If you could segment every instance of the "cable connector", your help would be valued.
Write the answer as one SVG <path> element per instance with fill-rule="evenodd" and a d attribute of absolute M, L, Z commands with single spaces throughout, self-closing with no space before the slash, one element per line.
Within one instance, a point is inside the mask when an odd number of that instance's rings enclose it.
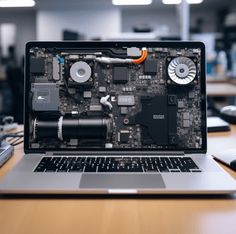
<path fill-rule="evenodd" d="M 108 106 L 110 110 L 112 109 L 112 105 L 108 100 L 110 97 L 110 95 L 106 95 L 108 96 L 103 97 L 100 99 L 100 103 L 105 106 Z"/>

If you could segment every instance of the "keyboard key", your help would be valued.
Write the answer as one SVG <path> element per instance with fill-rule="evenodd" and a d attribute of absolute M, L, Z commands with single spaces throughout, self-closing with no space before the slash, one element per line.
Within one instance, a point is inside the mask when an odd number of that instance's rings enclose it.
<path fill-rule="evenodd" d="M 77 172 L 79 173 L 84 172 L 91 172 L 95 173 L 104 172 L 133 172 L 131 173 L 138 172 L 154 173 L 189 172 L 202 172 L 191 158 L 189 157 L 170 156 L 172 157 L 131 157 L 81 157 L 63 156 L 61 157 L 57 156 L 55 157 L 43 157 L 34 171 L 37 172 L 54 172 L 58 173 Z"/>
<path fill-rule="evenodd" d="M 182 172 L 179 170 L 173 169 L 171 170 L 169 171 L 171 172 Z"/>

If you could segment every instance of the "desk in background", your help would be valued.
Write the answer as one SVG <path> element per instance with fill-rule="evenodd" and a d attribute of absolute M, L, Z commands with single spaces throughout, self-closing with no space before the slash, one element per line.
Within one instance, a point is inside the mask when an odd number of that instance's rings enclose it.
<path fill-rule="evenodd" d="M 236 96 L 236 79 L 227 79 L 229 78 L 216 79 L 209 77 L 207 79 L 207 87 L 206 85 L 207 91 L 207 95 L 211 97 L 219 96 L 224 97 Z"/>
<path fill-rule="evenodd" d="M 7 234 L 85 234 L 89 233 L 94 234 L 158 234 L 222 234 L 236 234 L 236 195 L 232 197 L 223 197 L 201 196 L 197 197 L 189 196 L 178 196 L 147 198 L 79 198 L 74 196 L 70 198 L 1 198 L 0 201 L 0 234 Z M 231 132 L 217 133 L 213 133 L 209 134 L 208 146 L 208 151 L 213 153 L 226 148 L 236 147 L 236 126 L 232 126 Z M 23 153 L 23 145 L 16 146 L 14 157 L 0 170 L 0 177 L 10 170 L 15 163 L 20 159 Z M 236 180 L 236 172 L 224 167 L 232 175 Z"/>

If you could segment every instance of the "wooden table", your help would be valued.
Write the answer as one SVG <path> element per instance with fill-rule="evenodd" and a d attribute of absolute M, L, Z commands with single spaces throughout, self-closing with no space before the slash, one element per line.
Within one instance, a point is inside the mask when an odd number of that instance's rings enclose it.
<path fill-rule="evenodd" d="M 127 198 L 93 198 L 63 197 L 52 198 L 48 197 L 40 198 L 0 198 L 0 234 L 84 234 L 88 233 L 95 234 L 142 234 L 140 233 L 151 234 L 157 233 L 164 234 L 236 234 L 236 196 L 227 197 L 227 196 L 160 196 L 158 197 L 149 197 L 141 198 L 137 197 Z M 209 152 L 216 152 L 227 147 L 236 147 L 236 126 L 233 126 L 231 132 L 221 133 L 213 133 L 209 134 Z M 14 156 L 0 171 L 0 176 L 3 176 L 20 158 L 23 152 L 22 145 L 16 147 Z M 225 169 L 236 179 L 236 173 L 227 168 Z"/>
<path fill-rule="evenodd" d="M 236 81 L 235 77 L 228 77 L 216 78 L 208 76 L 207 79 L 207 87 L 206 85 L 207 91 L 207 95 L 210 96 L 214 97 L 217 96 L 227 97 L 232 96 L 236 96 Z"/>
<path fill-rule="evenodd" d="M 236 96 L 236 85 L 232 83 L 224 83 L 218 82 L 220 83 L 207 83 L 206 90 L 207 88 L 207 95 L 210 96 L 224 96 L 222 97 Z"/>

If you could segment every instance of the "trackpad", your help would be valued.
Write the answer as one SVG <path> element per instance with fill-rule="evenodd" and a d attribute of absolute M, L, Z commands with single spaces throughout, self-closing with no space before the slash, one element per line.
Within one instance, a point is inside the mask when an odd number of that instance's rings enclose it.
<path fill-rule="evenodd" d="M 83 174 L 80 183 L 79 187 L 82 188 L 91 188 L 112 189 L 144 189 L 161 188 L 165 188 L 165 184 L 160 174 L 119 174 L 115 173 L 113 174 Z"/>

